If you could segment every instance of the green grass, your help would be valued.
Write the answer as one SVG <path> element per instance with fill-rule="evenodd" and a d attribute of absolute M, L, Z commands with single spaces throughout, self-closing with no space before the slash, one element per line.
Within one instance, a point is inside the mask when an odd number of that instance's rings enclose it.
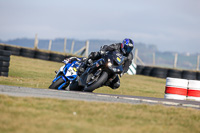
<path fill-rule="evenodd" d="M 48 61 L 47 61 L 36 59 L 27 58 L 15 56 L 11 56 L 10 68 L 9 73 L 9 77 L 0 77 L 0 84 L 7 85 L 20 86 L 38 88 L 48 88 L 52 81 L 55 75 L 54 71 L 59 69 L 63 64 L 64 63 L 59 63 Z M 121 85 L 119 89 L 115 90 L 113 90 L 108 87 L 101 87 L 93 92 L 100 93 L 116 94 L 129 95 L 144 96 L 153 97 L 157 97 L 161 98 L 164 97 L 165 84 L 165 80 L 163 79 L 156 78 L 143 76 L 135 75 L 134 76 L 125 74 L 120 80 L 121 80 Z"/>
<path fill-rule="evenodd" d="M 128 95 L 143 96 L 150 97 L 154 97 L 163 98 L 164 96 L 165 86 L 165 82 L 167 82 L 163 79 L 156 78 L 143 76 L 139 75 L 134 75 L 134 76 L 125 74 L 120 80 L 121 81 L 121 85 L 119 89 L 115 90 L 113 90 L 107 87 L 103 87 L 99 89 L 98 89 L 94 92 L 102 93 L 117 94 Z"/>
<path fill-rule="evenodd" d="M 53 133 L 57 132 L 78 133 L 145 133 L 189 133 L 187 132 L 196 133 L 200 133 L 200 114 L 199 110 L 187 108 L 166 107 L 161 105 L 147 105 L 143 104 L 137 105 L 116 103 L 91 102 L 67 100 L 62 100 L 46 98 L 14 97 L 4 95 L 0 95 L 0 133 L 37 133 L 35 132 L 44 133 Z M 11 64 L 9 73 L 9 77 L 0 77 L 0 84 L 7 85 L 20 86 L 47 89 L 55 75 L 54 71 L 59 69 L 64 64 L 54 62 L 46 61 L 15 56 L 11 56 Z M 164 97 L 165 80 L 156 78 L 134 75 L 135 76 L 125 75 L 121 79 L 121 86 L 118 90 L 113 90 L 107 87 L 101 87 L 94 92 L 103 93 L 130 95 L 156 97 Z"/>
<path fill-rule="evenodd" d="M 137 105 L 114 103 L 90 102 L 79 101 L 65 100 L 61 100 L 41 98 L 27 98 L 13 97 L 0 95 L 0 132 L 3 133 L 48 133 L 60 132 L 75 133 L 143 133 L 200 133 L 200 115 L 199 110 L 182 108 L 170 107 L 164 107 L 160 105 Z"/>
<path fill-rule="evenodd" d="M 17 86 L 21 86 L 39 88 L 48 88 L 48 87 L 51 83 L 52 80 L 55 75 L 54 71 L 59 69 L 59 67 L 63 65 L 62 63 L 58 63 L 54 62 L 40 60 L 38 59 L 34 59 L 21 57 L 15 56 L 11 56 L 11 58 L 9 70 L 9 77 L 1 77 L 0 82 L 0 84 Z"/>

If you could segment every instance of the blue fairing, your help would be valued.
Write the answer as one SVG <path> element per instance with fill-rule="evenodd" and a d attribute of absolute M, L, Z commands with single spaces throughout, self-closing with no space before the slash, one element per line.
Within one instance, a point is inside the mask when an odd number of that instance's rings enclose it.
<path fill-rule="evenodd" d="M 67 80 L 73 80 L 78 76 L 76 75 L 72 75 L 74 76 L 70 76 L 66 77 L 69 79 Z"/>
<path fill-rule="evenodd" d="M 72 63 L 73 64 L 69 63 L 67 64 L 66 64 L 63 70 L 63 73 L 66 74 L 67 70 L 74 64 Z"/>
<path fill-rule="evenodd" d="M 65 81 L 63 84 L 58 87 L 58 90 L 62 90 L 63 86 L 67 84 L 66 83 Z"/>
<path fill-rule="evenodd" d="M 57 76 L 59 77 L 55 77 L 53 81 L 54 82 L 61 78 L 63 76 Z"/>
<path fill-rule="evenodd" d="M 74 62 L 66 64 L 63 70 L 64 75 L 66 75 L 67 72 L 70 67 L 74 68 L 72 67 L 78 68 L 79 66 L 78 62 L 76 61 L 74 61 Z M 68 76 L 66 78 L 71 81 L 75 79 L 76 79 L 77 75 L 78 74 L 74 75 Z"/>
<path fill-rule="evenodd" d="M 61 68 L 54 79 L 53 82 L 55 82 L 59 79 L 62 78 L 65 82 L 58 87 L 58 90 L 62 90 L 62 89 L 67 83 L 67 82 L 75 80 L 77 76 L 77 72 L 73 73 L 73 75 L 66 76 L 66 74 L 69 69 L 70 68 L 74 68 L 78 69 L 78 68 L 80 64 L 80 62 L 76 61 L 71 62 L 73 63 L 68 63 L 62 68 L 61 66 Z"/>

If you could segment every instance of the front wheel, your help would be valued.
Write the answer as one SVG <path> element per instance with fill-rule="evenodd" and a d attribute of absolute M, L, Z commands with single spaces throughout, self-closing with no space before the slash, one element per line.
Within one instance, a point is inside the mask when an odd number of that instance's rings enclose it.
<path fill-rule="evenodd" d="M 70 84 L 66 83 L 65 82 L 62 78 L 63 77 L 60 78 L 54 82 L 52 82 L 52 83 L 49 87 L 49 89 L 63 89 L 65 88 Z"/>
<path fill-rule="evenodd" d="M 107 72 L 103 72 L 99 78 L 98 79 L 98 80 L 93 83 L 89 85 L 84 88 L 84 91 L 89 92 L 91 92 L 95 90 L 95 89 L 100 87 L 107 81 L 108 77 L 108 73 Z"/>

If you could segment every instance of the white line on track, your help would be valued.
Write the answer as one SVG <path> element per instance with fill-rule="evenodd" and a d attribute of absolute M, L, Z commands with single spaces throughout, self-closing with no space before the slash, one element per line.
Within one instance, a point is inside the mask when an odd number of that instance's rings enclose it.
<path fill-rule="evenodd" d="M 200 102 L 191 101 L 171 100 L 159 98 L 145 97 L 134 96 L 120 95 L 109 94 L 91 93 L 82 92 L 64 91 L 55 90 L 45 89 L 30 88 L 22 87 L 18 87 L 10 86 L 0 85 L 0 94 L 15 96 L 22 97 L 35 97 L 48 98 L 67 99 L 77 100 L 90 101 L 110 102 L 124 103 L 137 104 L 160 104 L 168 106 L 174 106 L 191 108 L 200 109 Z"/>

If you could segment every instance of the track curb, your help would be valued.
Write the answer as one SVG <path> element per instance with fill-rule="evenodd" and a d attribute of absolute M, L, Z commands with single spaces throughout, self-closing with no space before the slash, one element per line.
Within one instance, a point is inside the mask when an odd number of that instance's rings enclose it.
<path fill-rule="evenodd" d="M 179 100 L 166 99 L 162 98 L 144 97 L 137 96 L 121 95 L 107 94 L 97 93 L 93 93 L 69 91 L 62 91 L 47 89 L 28 88 L 24 87 L 18 87 L 12 86 L 0 85 L 0 94 L 12 96 L 23 97 L 31 97 L 48 98 L 52 98 L 68 100 L 72 100 L 91 101 L 100 102 L 119 103 L 138 104 L 144 104 L 157 105 L 172 106 L 188 108 L 200 109 L 200 102 L 195 101 Z"/>

